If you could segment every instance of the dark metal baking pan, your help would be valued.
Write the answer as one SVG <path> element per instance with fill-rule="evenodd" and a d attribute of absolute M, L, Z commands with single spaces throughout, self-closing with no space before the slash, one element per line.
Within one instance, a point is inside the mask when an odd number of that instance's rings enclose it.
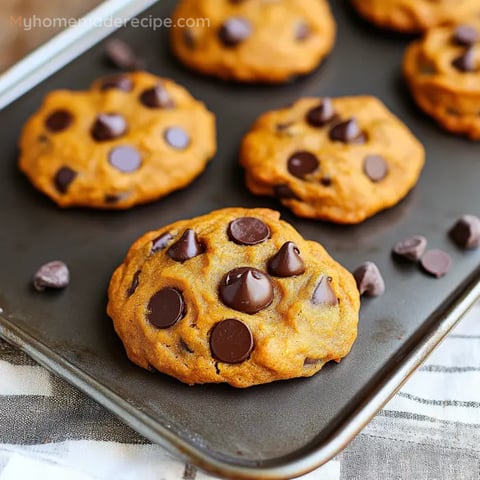
<path fill-rule="evenodd" d="M 218 115 L 219 153 L 205 172 L 189 187 L 158 202 L 123 212 L 104 212 L 60 209 L 33 189 L 16 168 L 17 151 L 15 143 L 25 119 L 37 109 L 44 94 L 55 88 L 85 89 L 93 79 L 110 71 L 103 63 L 103 46 L 98 44 L 1 112 L 0 239 L 0 278 L 1 336 L 28 352 L 34 358 L 106 406 L 143 435 L 190 459 L 200 467 L 225 477 L 266 479 L 289 478 L 313 469 L 340 451 L 380 408 L 480 296 L 480 251 L 462 252 L 451 243 L 445 232 L 462 213 L 480 214 L 480 145 L 444 133 L 414 107 L 400 79 L 400 66 L 407 39 L 376 32 L 355 18 L 342 1 L 331 3 L 340 28 L 333 56 L 315 73 L 285 86 L 243 86 L 215 81 L 185 70 L 170 56 L 166 31 L 124 28 L 115 35 L 129 42 L 147 61 L 152 72 L 171 77 L 188 88 Z M 224 385 L 186 386 L 168 377 L 143 371 L 129 362 L 105 312 L 107 283 L 114 268 L 120 263 L 131 242 L 142 233 L 181 218 L 191 217 L 217 208 L 240 205 L 276 207 L 305 237 L 320 241 L 350 270 L 367 258 L 376 262 L 385 276 L 387 291 L 381 298 L 363 301 L 358 339 L 349 356 L 338 365 L 328 365 L 313 378 L 280 382 L 239 391 Z M 244 186 L 237 158 L 240 138 L 260 113 L 288 103 L 303 95 L 346 95 L 370 93 L 379 97 L 424 141 L 428 158 L 419 185 L 401 204 L 357 226 L 339 226 L 296 218 L 272 199 L 252 197 Z M 437 281 L 421 273 L 416 266 L 395 263 L 389 255 L 393 242 L 410 233 L 426 234 L 431 246 L 447 250 L 453 257 L 453 268 L 447 276 Z M 60 293 L 38 294 L 28 284 L 38 264 L 60 258 L 71 266 L 71 287 Z M 164 0 L 143 14 L 166 17 L 176 2 Z"/>

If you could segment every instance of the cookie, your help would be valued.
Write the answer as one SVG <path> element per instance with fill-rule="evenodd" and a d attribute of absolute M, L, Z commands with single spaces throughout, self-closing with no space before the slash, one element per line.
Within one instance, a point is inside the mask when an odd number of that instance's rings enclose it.
<path fill-rule="evenodd" d="M 231 79 L 243 82 L 262 82 L 271 83 L 287 81 L 293 77 L 311 72 L 317 67 L 333 47 L 335 36 L 335 23 L 326 0 L 181 0 L 173 16 L 174 27 L 171 31 L 171 43 L 174 54 L 187 66 L 202 73 L 229 80 Z"/>
<path fill-rule="evenodd" d="M 480 20 L 475 20 L 467 24 L 439 27 L 429 30 L 425 37 L 412 43 L 407 49 L 404 59 L 403 67 L 404 75 L 416 102 L 426 113 L 432 117 L 444 128 L 454 133 L 465 135 L 475 140 L 480 139 L 480 73 L 478 69 L 480 65 Z"/>
<path fill-rule="evenodd" d="M 376 98 L 364 96 L 329 99 L 305 98 L 286 108 L 266 113 L 259 118 L 242 142 L 240 160 L 246 172 L 246 184 L 254 194 L 275 196 L 298 216 L 348 224 L 359 223 L 374 214 L 399 202 L 417 182 L 424 162 L 424 148 L 403 123 L 399 120 Z"/>
<path fill-rule="evenodd" d="M 439 25 L 456 23 L 463 18 L 472 18 L 480 14 L 480 3 L 476 0 L 382 0 L 352 0 L 353 5 L 360 15 L 380 27 L 407 33 L 413 33 L 420 32 Z"/>
<path fill-rule="evenodd" d="M 280 220 L 277 212 L 266 209 L 228 208 L 189 220 L 180 221 L 144 235 L 133 244 L 124 261 L 114 273 L 109 286 L 108 313 L 131 361 L 146 369 L 154 369 L 172 376 L 188 384 L 226 382 L 237 388 L 297 377 L 308 377 L 319 371 L 325 363 L 332 360 L 339 361 L 348 354 L 356 338 L 359 306 L 359 296 L 353 276 L 331 258 L 319 243 L 304 240 L 292 226 Z"/>
<path fill-rule="evenodd" d="M 215 119 L 202 103 L 196 100 L 182 87 L 169 80 L 143 72 L 136 72 L 103 78 L 96 81 L 88 91 L 56 91 L 49 94 L 38 111 L 27 122 L 21 135 L 19 166 L 35 186 L 62 207 L 81 206 L 108 209 L 125 209 L 137 204 L 153 201 L 189 184 L 203 171 L 209 159 L 214 155 L 216 148 Z"/>

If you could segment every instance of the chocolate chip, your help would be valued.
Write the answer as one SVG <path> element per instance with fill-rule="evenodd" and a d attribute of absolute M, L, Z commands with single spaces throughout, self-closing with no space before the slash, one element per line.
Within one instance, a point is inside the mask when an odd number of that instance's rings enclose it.
<path fill-rule="evenodd" d="M 135 148 L 128 146 L 119 146 L 112 149 L 109 154 L 109 163 L 114 167 L 120 171 L 126 173 L 130 173 L 137 170 L 141 164 L 141 157 L 139 152 Z"/>
<path fill-rule="evenodd" d="M 130 92 L 133 88 L 133 82 L 128 76 L 124 75 L 112 75 L 102 79 L 100 83 L 100 90 L 104 91 L 112 89 L 117 89 L 126 92 Z"/>
<path fill-rule="evenodd" d="M 183 128 L 179 127 L 171 127 L 165 130 L 164 137 L 166 142 L 173 148 L 181 150 L 185 149 L 189 146 L 190 142 L 190 138 Z"/>
<path fill-rule="evenodd" d="M 131 194 L 130 192 L 120 192 L 122 193 L 114 194 L 109 194 L 105 195 L 104 199 L 105 203 L 110 204 L 115 204 L 120 202 L 128 198 Z"/>
<path fill-rule="evenodd" d="M 230 240 L 240 245 L 255 245 L 266 241 L 270 236 L 270 228 L 262 221 L 253 217 L 242 217 L 230 222 L 227 231 Z"/>
<path fill-rule="evenodd" d="M 385 284 L 382 276 L 377 266 L 373 262 L 367 261 L 358 267 L 353 273 L 360 295 L 364 295 L 372 297 L 379 296 L 383 294 L 385 290 Z"/>
<path fill-rule="evenodd" d="M 111 39 L 105 43 L 105 52 L 108 60 L 116 67 L 125 70 L 141 70 L 145 68 L 145 61 L 136 55 L 132 48 L 125 42 L 119 39 Z"/>
<path fill-rule="evenodd" d="M 155 253 L 164 249 L 165 249 L 169 242 L 174 238 L 169 232 L 165 232 L 158 237 L 153 240 L 152 242 L 151 253 Z"/>
<path fill-rule="evenodd" d="M 174 108 L 175 104 L 171 96 L 162 84 L 158 83 L 155 87 L 145 90 L 140 96 L 140 102 L 148 108 L 163 108 L 167 109 Z"/>
<path fill-rule="evenodd" d="M 52 261 L 40 267 L 40 268 L 35 274 L 33 280 L 33 285 L 36 290 L 40 292 L 44 291 L 46 288 L 61 289 L 68 286 L 70 277 L 69 270 L 66 264 L 60 261 Z"/>
<path fill-rule="evenodd" d="M 311 33 L 311 29 L 309 25 L 309 24 L 304 21 L 300 21 L 302 22 L 297 23 L 294 30 L 294 37 L 297 41 L 302 42 L 306 40 L 310 37 Z"/>
<path fill-rule="evenodd" d="M 312 303 L 315 305 L 323 305 L 334 306 L 338 304 L 338 299 L 336 295 L 331 286 L 332 278 L 322 275 L 313 293 L 312 298 Z"/>
<path fill-rule="evenodd" d="M 456 27 L 453 38 L 453 41 L 457 44 L 465 46 L 469 46 L 473 44 L 477 41 L 479 37 L 478 32 L 474 26 L 463 24 Z"/>
<path fill-rule="evenodd" d="M 356 144 L 365 143 L 366 139 L 365 134 L 361 131 L 355 118 L 350 119 L 334 125 L 331 130 L 329 135 L 331 140 L 335 141 L 339 141 L 345 143 L 352 143 Z"/>
<path fill-rule="evenodd" d="M 242 17 L 231 17 L 224 22 L 219 30 L 218 35 L 221 42 L 228 47 L 235 47 L 250 37 L 253 30 L 251 23 L 246 19 Z"/>
<path fill-rule="evenodd" d="M 94 139 L 98 141 L 107 141 L 123 136 L 127 131 L 127 123 L 123 116 L 118 114 L 99 114 L 91 130 L 91 133 Z"/>
<path fill-rule="evenodd" d="M 139 282 L 139 278 L 141 271 L 139 270 L 137 271 L 136 271 L 132 279 L 132 282 L 130 286 L 127 291 L 127 295 L 128 297 L 132 296 L 135 292 L 138 286 Z"/>
<path fill-rule="evenodd" d="M 213 328 L 210 337 L 210 345 L 213 357 L 222 362 L 229 363 L 240 363 L 247 359 L 254 347 L 253 337 L 249 327 L 241 321 L 236 319 L 228 319 L 217 323 Z"/>
<path fill-rule="evenodd" d="M 311 109 L 307 112 L 306 119 L 307 123 L 313 127 L 322 127 L 324 126 L 335 118 L 336 118 L 336 114 L 334 109 L 333 104 L 330 98 L 324 98 L 321 104 Z"/>
<path fill-rule="evenodd" d="M 297 195 L 295 194 L 287 184 L 278 184 L 273 187 L 274 194 L 277 198 L 282 199 L 298 199 Z"/>
<path fill-rule="evenodd" d="M 388 165 L 384 158 L 379 155 L 367 155 L 364 160 L 363 170 L 366 176 L 373 182 L 378 182 L 384 179 L 387 175 L 389 170 Z"/>
<path fill-rule="evenodd" d="M 66 129 L 71 125 L 73 121 L 73 117 L 71 113 L 65 110 L 57 110 L 49 115 L 45 121 L 45 124 L 48 130 L 55 133 L 62 131 Z"/>
<path fill-rule="evenodd" d="M 56 173 L 54 179 L 54 183 L 56 188 L 60 193 L 65 194 L 67 191 L 69 186 L 77 176 L 77 172 L 72 169 L 68 167 L 61 167 Z"/>
<path fill-rule="evenodd" d="M 289 173 L 298 178 L 303 179 L 309 174 L 313 173 L 319 166 L 319 161 L 315 155 L 309 152 L 305 151 L 299 151 L 290 156 L 287 166 Z"/>
<path fill-rule="evenodd" d="M 480 247 L 480 218 L 472 215 L 463 215 L 452 227 L 449 232 L 450 236 L 460 248 L 471 249 Z"/>
<path fill-rule="evenodd" d="M 426 252 L 421 259 L 421 264 L 425 272 L 437 278 L 444 276 L 450 270 L 452 263 L 451 257 L 445 252 L 439 249 L 434 249 Z"/>
<path fill-rule="evenodd" d="M 427 240 L 424 236 L 418 235 L 411 235 L 400 241 L 393 247 L 393 251 L 396 255 L 411 261 L 417 262 L 422 256 L 427 246 Z"/>
<path fill-rule="evenodd" d="M 248 267 L 239 267 L 228 272 L 223 278 L 220 284 L 219 291 L 222 302 L 229 307 L 238 311 L 249 314 L 254 314 L 269 306 L 273 299 L 273 285 L 268 275 L 254 268 Z"/>
<path fill-rule="evenodd" d="M 471 72 L 475 71 L 475 61 L 474 48 L 470 47 L 461 55 L 457 57 L 452 61 L 452 65 L 458 70 L 462 72 Z"/>
<path fill-rule="evenodd" d="M 292 242 L 285 242 L 278 252 L 268 261 L 268 272 L 272 275 L 280 277 L 289 277 L 303 274 L 305 271 L 305 264 L 300 256 L 300 252 L 297 246 Z"/>
<path fill-rule="evenodd" d="M 194 231 L 190 229 L 186 229 L 181 238 L 168 249 L 167 254 L 175 261 L 179 262 L 183 262 L 190 259 L 202 254 L 205 250 L 204 246 L 199 242 L 196 235 Z"/>
<path fill-rule="evenodd" d="M 191 50 L 195 49 L 196 43 L 196 39 L 194 33 L 191 29 L 187 28 L 182 31 L 183 40 L 186 46 Z"/>
<path fill-rule="evenodd" d="M 323 186 L 328 187 L 330 187 L 331 186 L 333 182 L 331 177 L 329 176 L 325 176 L 321 178 L 320 182 Z"/>
<path fill-rule="evenodd" d="M 148 305 L 147 317 L 149 322 L 154 326 L 160 329 L 168 328 L 176 324 L 186 313 L 185 303 L 182 294 L 174 288 L 167 287 L 162 289 L 152 296 Z"/>

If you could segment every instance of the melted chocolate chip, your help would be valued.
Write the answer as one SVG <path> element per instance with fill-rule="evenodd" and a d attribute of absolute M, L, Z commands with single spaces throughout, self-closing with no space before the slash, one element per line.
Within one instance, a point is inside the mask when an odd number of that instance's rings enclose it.
<path fill-rule="evenodd" d="M 451 257 L 447 253 L 443 251 L 438 249 L 434 249 L 426 252 L 421 259 L 421 265 L 425 272 L 437 278 L 441 277 L 448 273 L 451 267 L 452 263 Z"/>
<path fill-rule="evenodd" d="M 247 359 L 253 349 L 254 345 L 253 336 L 248 326 L 240 320 L 234 319 L 228 319 L 217 323 L 213 328 L 210 337 L 210 345 L 213 357 L 222 362 L 229 363 L 240 363 Z"/>
<path fill-rule="evenodd" d="M 278 184 L 273 187 L 274 193 L 275 196 L 280 199 L 295 199 L 299 198 L 296 195 L 287 184 Z"/>
<path fill-rule="evenodd" d="M 66 129 L 71 125 L 73 121 L 73 117 L 71 113 L 65 110 L 57 110 L 49 115 L 45 120 L 45 124 L 47 128 L 50 132 L 57 133 L 62 131 Z"/>
<path fill-rule="evenodd" d="M 175 105 L 173 99 L 163 85 L 159 83 L 155 87 L 145 90 L 140 96 L 140 102 L 148 108 L 163 108 L 167 109 L 174 108 Z"/>
<path fill-rule="evenodd" d="M 127 132 L 127 123 L 123 116 L 118 114 L 99 114 L 91 130 L 91 133 L 94 139 L 98 141 L 106 141 L 121 137 L 123 135 Z"/>
<path fill-rule="evenodd" d="M 361 131 L 355 118 L 350 119 L 339 123 L 332 127 L 329 134 L 331 140 L 335 141 L 339 141 L 345 143 L 352 143 L 356 144 L 365 143 L 366 139 L 365 134 Z"/>
<path fill-rule="evenodd" d="M 396 255 L 405 259 L 416 262 L 421 258 L 427 246 L 427 240 L 424 236 L 418 235 L 411 235 L 400 241 L 394 246 L 393 251 Z"/>
<path fill-rule="evenodd" d="M 130 92 L 133 88 L 133 82 L 128 76 L 124 75 L 114 75 L 103 78 L 100 83 L 100 90 L 104 91 L 112 89 L 117 89 L 126 92 Z"/>
<path fill-rule="evenodd" d="M 160 329 L 168 328 L 176 324 L 186 313 L 185 303 L 182 295 L 178 290 L 168 287 L 162 289 L 152 296 L 149 302 L 147 316 L 149 322 L 154 326 Z"/>
<path fill-rule="evenodd" d="M 288 168 L 289 173 L 298 178 L 303 179 L 308 175 L 312 173 L 318 169 L 319 165 L 319 161 L 317 157 L 313 154 L 309 152 L 305 151 L 300 151 L 294 153 L 288 160 L 287 168 Z"/>
<path fill-rule="evenodd" d="M 168 244 L 174 237 L 169 232 L 165 232 L 158 237 L 153 240 L 152 243 L 151 249 L 151 253 L 155 253 L 162 250 L 166 248 Z"/>
<path fill-rule="evenodd" d="M 196 235 L 194 231 L 190 229 L 186 229 L 181 238 L 168 249 L 167 254 L 175 261 L 179 262 L 183 262 L 190 259 L 202 254 L 205 250 L 204 246 L 199 242 Z"/>
<path fill-rule="evenodd" d="M 60 193 L 65 194 L 67 191 L 69 186 L 77 176 L 77 172 L 72 169 L 68 167 L 61 167 L 56 173 L 54 179 L 54 183 L 56 188 Z"/>
<path fill-rule="evenodd" d="M 312 303 L 315 305 L 321 305 L 334 306 L 338 304 L 338 299 L 331 285 L 332 279 L 333 278 L 322 275 L 313 293 L 312 298 Z"/>
<path fill-rule="evenodd" d="M 252 33 L 253 29 L 251 23 L 247 19 L 240 17 L 231 17 L 224 22 L 219 30 L 218 35 L 220 40 L 225 46 L 230 47 L 234 47 L 238 45 L 250 37 Z"/>
<path fill-rule="evenodd" d="M 52 261 L 40 267 L 40 269 L 34 274 L 33 285 L 36 290 L 40 292 L 44 291 L 46 288 L 57 289 L 61 289 L 68 286 L 70 277 L 69 270 L 66 264 L 60 261 Z"/>
<path fill-rule="evenodd" d="M 452 65 L 458 70 L 462 72 L 471 72 L 475 71 L 475 61 L 474 48 L 470 47 L 461 55 L 457 57 L 452 61 Z"/>
<path fill-rule="evenodd" d="M 360 295 L 364 295 L 372 297 L 379 296 L 383 294 L 385 290 L 385 284 L 382 276 L 377 266 L 373 262 L 367 261 L 358 267 L 353 273 Z"/>
<path fill-rule="evenodd" d="M 219 289 L 220 297 L 223 303 L 227 306 L 238 311 L 249 314 L 254 314 L 269 306 L 273 300 L 273 285 L 268 275 L 254 268 L 248 267 L 239 267 L 228 272 L 221 281 Z"/>
<path fill-rule="evenodd" d="M 227 232 L 230 240 L 240 245 L 255 245 L 266 241 L 270 236 L 270 228 L 262 221 L 253 217 L 242 217 L 230 222 Z"/>
<path fill-rule="evenodd" d="M 181 150 L 185 149 L 189 146 L 190 142 L 190 137 L 184 129 L 180 127 L 171 127 L 165 130 L 164 137 L 166 142 L 173 148 Z"/>
<path fill-rule="evenodd" d="M 294 37 L 297 41 L 302 42 L 306 40 L 310 37 L 311 33 L 311 29 L 309 25 L 309 24 L 304 21 L 300 21 L 302 22 L 297 23 L 294 30 Z"/>
<path fill-rule="evenodd" d="M 137 170 L 141 164 L 141 157 L 139 153 L 135 148 L 128 146 L 119 146 L 112 149 L 109 154 L 109 163 L 114 167 L 120 171 L 126 173 L 130 173 Z"/>
<path fill-rule="evenodd" d="M 268 272 L 272 275 L 280 277 L 289 277 L 303 274 L 305 271 L 305 264 L 300 256 L 300 252 L 297 246 L 292 242 L 285 242 L 278 252 L 268 261 Z"/>
<path fill-rule="evenodd" d="M 373 182 L 378 182 L 384 179 L 387 175 L 389 170 L 388 165 L 384 158 L 379 155 L 367 155 L 364 160 L 363 170 L 366 176 Z"/>
<path fill-rule="evenodd" d="M 469 46 L 475 43 L 479 38 L 478 32 L 474 26 L 463 24 L 456 27 L 453 38 L 454 43 L 465 46 Z"/>
<path fill-rule="evenodd" d="M 132 279 L 132 283 L 131 284 L 127 291 L 127 295 L 128 297 L 132 296 L 135 292 L 139 284 L 139 278 L 141 271 L 139 270 L 137 271 L 136 271 Z"/>
<path fill-rule="evenodd" d="M 125 42 L 119 39 L 111 39 L 105 43 L 105 53 L 111 64 L 123 70 L 141 70 L 145 68 L 145 61 L 136 55 L 132 48 Z"/>
<path fill-rule="evenodd" d="M 307 112 L 306 119 L 307 123 L 313 127 L 317 127 L 319 128 L 324 126 L 335 118 L 336 118 L 336 114 L 334 109 L 333 104 L 330 98 L 324 98 L 321 104 L 311 109 Z"/>
<path fill-rule="evenodd" d="M 449 232 L 450 236 L 459 247 L 467 249 L 471 249 L 480 247 L 480 218 L 472 215 L 463 215 L 452 227 Z"/>

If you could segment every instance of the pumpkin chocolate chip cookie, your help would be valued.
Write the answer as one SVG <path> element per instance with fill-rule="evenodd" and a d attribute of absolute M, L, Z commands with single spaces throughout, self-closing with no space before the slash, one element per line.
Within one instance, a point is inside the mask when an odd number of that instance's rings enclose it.
<path fill-rule="evenodd" d="M 277 212 L 266 209 L 228 208 L 189 220 L 180 221 L 144 235 L 132 245 L 124 261 L 114 273 L 109 286 L 108 312 L 132 362 L 146 369 L 156 369 L 189 384 L 226 382 L 236 387 L 245 387 L 277 380 L 312 376 L 329 360 L 339 361 L 348 354 L 356 338 L 359 306 L 359 295 L 353 276 L 331 258 L 319 243 L 304 240 L 294 228 L 280 220 Z"/>

